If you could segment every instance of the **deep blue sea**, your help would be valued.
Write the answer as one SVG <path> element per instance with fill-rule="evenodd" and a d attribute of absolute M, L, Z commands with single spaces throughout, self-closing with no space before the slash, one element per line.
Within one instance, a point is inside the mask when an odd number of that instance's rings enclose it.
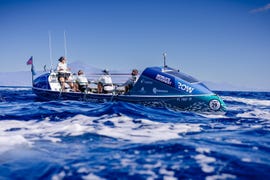
<path fill-rule="evenodd" d="M 270 92 L 217 92 L 224 100 L 227 105 L 228 110 L 225 115 L 205 115 L 189 112 L 177 112 L 167 109 L 146 107 L 139 105 L 122 102 L 94 103 L 74 101 L 39 101 L 32 92 L 31 88 L 9 87 L 0 87 L 0 179 L 50 179 L 54 180 L 69 179 L 85 179 L 89 180 L 102 179 L 163 179 L 167 180 L 180 179 L 205 179 L 209 180 L 230 179 L 270 179 Z"/>

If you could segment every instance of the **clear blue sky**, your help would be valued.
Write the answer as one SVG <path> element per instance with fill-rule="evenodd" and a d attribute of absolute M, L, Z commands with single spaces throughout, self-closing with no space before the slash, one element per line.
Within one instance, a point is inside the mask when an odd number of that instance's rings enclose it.
<path fill-rule="evenodd" d="M 98 68 L 107 68 L 115 70 L 122 70 L 135 68 L 142 69 L 147 66 L 163 65 L 162 52 L 167 51 L 167 64 L 194 76 L 201 80 L 223 83 L 224 82 L 239 86 L 254 87 L 259 87 L 270 90 L 270 0 L 0 0 L 0 57 L 1 63 L 0 72 L 7 72 L 28 70 L 31 68 L 24 63 L 33 55 L 36 69 L 42 69 L 44 64 L 50 65 L 50 58 L 48 38 L 48 31 L 51 31 L 53 64 L 56 65 L 58 58 L 64 54 L 64 31 L 66 31 L 67 43 L 67 57 L 69 62 L 81 61 Z"/>

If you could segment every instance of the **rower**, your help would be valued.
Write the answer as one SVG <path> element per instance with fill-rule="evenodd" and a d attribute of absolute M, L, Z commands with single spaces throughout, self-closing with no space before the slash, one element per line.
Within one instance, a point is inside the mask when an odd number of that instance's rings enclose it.
<path fill-rule="evenodd" d="M 103 72 L 103 75 L 97 80 L 98 84 L 98 93 L 112 93 L 114 89 L 114 86 L 113 85 L 111 76 L 109 75 L 109 71 L 106 69 L 105 69 L 101 72 Z"/>
<path fill-rule="evenodd" d="M 77 74 L 78 74 L 77 79 L 76 77 L 76 82 L 78 86 L 78 88 L 81 92 L 85 92 L 87 90 L 88 84 L 88 80 L 85 76 L 83 71 L 81 70 L 79 70 Z"/>

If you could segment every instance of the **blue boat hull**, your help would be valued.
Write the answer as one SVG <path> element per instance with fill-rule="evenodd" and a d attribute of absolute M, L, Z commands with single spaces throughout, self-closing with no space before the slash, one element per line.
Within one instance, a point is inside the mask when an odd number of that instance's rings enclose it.
<path fill-rule="evenodd" d="M 226 107 L 222 99 L 210 90 L 202 83 L 190 76 L 172 68 L 166 67 L 147 67 L 141 74 L 137 81 L 129 91 L 121 92 L 116 89 L 111 93 L 107 94 L 98 94 L 97 92 L 90 90 L 86 92 L 75 92 L 62 90 L 57 78 L 57 73 L 53 72 L 44 74 L 36 78 L 33 83 L 33 92 L 40 98 L 48 100 L 73 100 L 93 102 L 100 102 L 121 101 L 134 103 L 138 103 L 149 106 L 170 108 L 171 109 L 185 111 L 214 112 L 226 111 Z"/>
<path fill-rule="evenodd" d="M 163 107 L 168 108 L 173 110 L 186 111 L 206 112 L 210 112 L 225 111 L 225 105 L 221 99 L 221 105 L 216 109 L 211 109 L 210 102 L 214 100 L 220 102 L 220 97 L 214 94 L 196 95 L 188 95 L 160 96 L 138 95 L 125 95 L 101 94 L 73 92 L 62 92 L 42 89 L 33 87 L 32 89 L 35 94 L 40 98 L 44 100 L 69 100 L 84 101 L 98 103 L 108 102 L 115 101 L 122 101 L 126 102 L 142 104 L 147 106 L 156 107 Z"/>

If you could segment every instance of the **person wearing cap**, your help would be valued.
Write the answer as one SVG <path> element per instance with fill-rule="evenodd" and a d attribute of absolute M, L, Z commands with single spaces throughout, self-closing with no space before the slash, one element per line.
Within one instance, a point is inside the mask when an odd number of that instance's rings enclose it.
<path fill-rule="evenodd" d="M 125 87 L 125 92 L 128 92 L 134 85 L 137 81 L 139 77 L 138 72 L 138 70 L 137 69 L 133 69 L 131 73 L 131 77 L 123 84 L 121 85 Z"/>
<path fill-rule="evenodd" d="M 88 80 L 85 76 L 83 71 L 81 70 L 79 70 L 77 74 L 78 74 L 76 81 L 76 82 L 78 86 L 79 91 L 84 92 L 85 92 L 86 89 L 87 91 L 88 84 Z"/>
<path fill-rule="evenodd" d="M 109 75 L 109 71 L 106 69 L 105 69 L 101 72 L 103 72 L 103 75 L 97 80 L 98 86 L 98 93 L 108 93 L 112 92 L 114 88 L 113 85 L 111 76 Z"/>

